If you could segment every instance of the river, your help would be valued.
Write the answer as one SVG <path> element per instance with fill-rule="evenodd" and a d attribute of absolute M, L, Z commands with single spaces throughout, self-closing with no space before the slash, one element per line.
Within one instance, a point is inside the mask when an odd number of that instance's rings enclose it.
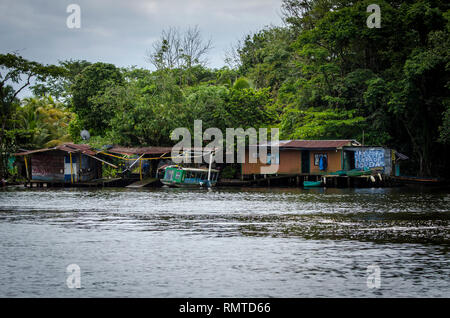
<path fill-rule="evenodd" d="M 360 189 L 220 188 L 209 190 L 194 190 L 163 188 L 129 189 L 29 189 L 9 187 L 0 191 L 0 297 L 450 297 L 450 269 L 449 246 L 450 195 L 448 191 L 411 188 Z M 67 266 L 74 263 L 80 270 L 80 288 L 69 288 Z"/>

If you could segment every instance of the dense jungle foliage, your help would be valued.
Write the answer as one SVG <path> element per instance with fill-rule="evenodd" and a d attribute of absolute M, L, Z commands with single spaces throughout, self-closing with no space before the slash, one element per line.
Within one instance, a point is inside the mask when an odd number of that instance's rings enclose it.
<path fill-rule="evenodd" d="M 208 68 L 205 62 L 211 43 L 202 39 L 197 27 L 183 33 L 175 29 L 168 29 L 148 52 L 149 69 L 121 68 L 111 64 L 67 59 L 56 65 L 42 65 L 12 53 L 0 54 L 1 77 L 0 82 L 0 149 L 2 156 L 1 170 L 3 176 L 7 175 L 7 154 L 23 149 L 50 147 L 67 141 L 80 142 L 80 131 L 86 129 L 90 132 L 92 145 L 117 144 L 128 146 L 165 146 L 175 144 L 170 138 L 171 131 L 179 126 L 193 129 L 193 120 L 203 120 L 203 128 L 216 127 L 225 131 L 225 127 L 279 127 L 282 139 L 356 139 L 364 144 L 391 147 L 409 156 L 410 174 L 448 176 L 448 159 L 450 139 L 450 99 L 449 95 L 450 41 L 450 10 L 446 1 L 418 0 L 414 1 L 378 0 L 381 11 L 381 28 L 368 28 L 366 21 L 370 14 L 366 8 L 374 1 L 318 0 L 282 0 L 281 5 L 284 25 L 267 27 L 254 34 L 249 34 L 231 48 L 224 61 L 230 65 L 219 69 Z M 28 87 L 35 93 L 33 97 L 18 99 L 19 92 Z"/>

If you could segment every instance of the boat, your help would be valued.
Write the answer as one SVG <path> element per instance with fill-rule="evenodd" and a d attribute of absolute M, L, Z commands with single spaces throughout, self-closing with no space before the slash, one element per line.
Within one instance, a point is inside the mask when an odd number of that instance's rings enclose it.
<path fill-rule="evenodd" d="M 335 172 L 331 172 L 330 175 L 345 176 L 347 173 L 347 171 L 343 170 L 339 170 Z"/>
<path fill-rule="evenodd" d="M 304 181 L 303 183 L 304 187 L 320 187 L 322 183 L 321 181 Z"/>
<path fill-rule="evenodd" d="M 170 187 L 192 188 L 199 187 L 212 187 L 216 185 L 219 174 L 219 170 L 203 168 L 196 168 L 182 167 L 174 165 L 165 167 L 164 177 L 160 179 L 161 183 Z"/>
<path fill-rule="evenodd" d="M 433 185 L 442 185 L 448 183 L 443 179 L 428 177 L 407 176 L 393 176 L 392 179 L 400 183 L 411 184 Z"/>
<path fill-rule="evenodd" d="M 352 177 L 356 176 L 371 175 L 372 173 L 372 172 L 370 168 L 365 168 L 363 169 L 353 169 L 346 172 L 347 176 L 352 176 Z"/>

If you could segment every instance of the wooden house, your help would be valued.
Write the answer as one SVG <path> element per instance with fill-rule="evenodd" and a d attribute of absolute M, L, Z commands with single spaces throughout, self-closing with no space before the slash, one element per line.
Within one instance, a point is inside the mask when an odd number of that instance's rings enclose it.
<path fill-rule="evenodd" d="M 102 162 L 116 167 L 115 166 L 101 159 L 96 156 L 97 152 L 91 149 L 89 145 L 67 143 L 56 147 L 27 151 L 15 154 L 17 156 L 23 156 L 26 170 L 27 177 L 30 181 L 56 183 L 75 183 L 88 182 L 95 179 L 100 179 L 102 175 Z"/>
<path fill-rule="evenodd" d="M 283 140 L 275 144 L 261 144 L 256 146 L 251 146 L 246 149 L 245 160 L 241 167 L 242 176 L 267 174 L 288 175 L 324 175 L 340 171 L 347 171 L 355 169 L 374 168 L 378 168 L 384 175 L 391 175 L 393 172 L 393 163 L 396 159 L 395 151 L 387 148 L 379 147 L 371 147 L 363 146 L 355 140 Z M 275 168 L 270 173 L 263 172 L 262 167 L 268 167 L 272 164 Z M 267 147 L 267 155 L 262 155 L 258 149 L 263 146 Z M 271 153 L 271 146 L 278 147 L 278 155 Z M 255 163 L 250 162 L 250 157 L 258 161 Z M 249 151 L 253 147 L 253 153 Z"/>

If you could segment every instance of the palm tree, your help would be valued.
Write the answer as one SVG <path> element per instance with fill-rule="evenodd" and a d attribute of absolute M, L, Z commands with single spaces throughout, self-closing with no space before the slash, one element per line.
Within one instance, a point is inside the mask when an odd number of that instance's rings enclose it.
<path fill-rule="evenodd" d="M 35 97 L 25 98 L 22 106 L 19 112 L 18 119 L 18 126 L 22 129 L 33 131 L 29 146 L 35 148 L 52 147 L 65 142 L 71 141 L 70 137 L 67 130 L 68 124 L 72 118 L 72 114 L 60 103 L 56 102 L 51 96 L 44 96 L 40 98 Z"/>

